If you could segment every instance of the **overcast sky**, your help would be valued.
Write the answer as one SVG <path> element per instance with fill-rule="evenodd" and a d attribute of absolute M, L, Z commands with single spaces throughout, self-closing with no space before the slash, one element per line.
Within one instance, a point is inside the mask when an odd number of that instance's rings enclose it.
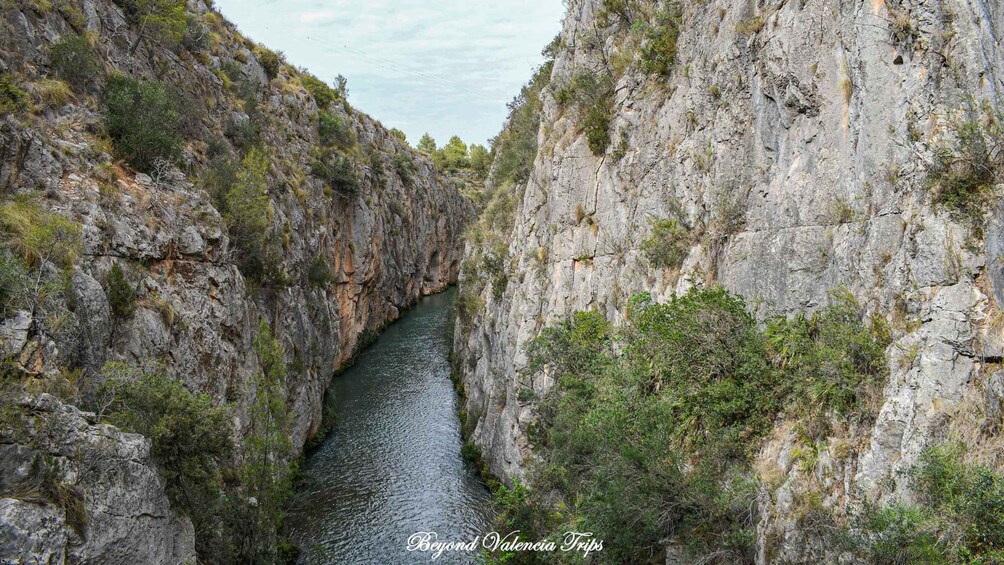
<path fill-rule="evenodd" d="M 466 142 L 483 144 L 498 132 L 506 115 L 506 104 L 530 77 L 533 69 L 543 61 L 540 52 L 559 31 L 564 8 L 560 0 L 215 0 L 216 7 L 246 35 L 275 50 L 283 51 L 290 63 L 303 67 L 330 83 L 339 72 L 348 78 L 349 102 L 388 126 L 404 130 L 413 146 L 427 130 L 441 146 L 455 133 Z"/>

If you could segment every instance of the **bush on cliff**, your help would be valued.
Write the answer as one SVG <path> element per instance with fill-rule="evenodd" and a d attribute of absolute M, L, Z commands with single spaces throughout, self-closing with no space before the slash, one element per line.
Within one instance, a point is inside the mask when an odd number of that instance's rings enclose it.
<path fill-rule="evenodd" d="M 917 464 L 909 472 L 912 490 L 916 493 L 916 502 L 911 504 L 897 502 L 878 507 L 867 505 L 857 518 L 850 546 L 862 549 L 868 561 L 877 564 L 926 563 L 1004 563 L 1004 476 L 984 466 L 964 463 L 962 445 L 947 444 L 928 447 L 921 455 Z"/>
<path fill-rule="evenodd" d="M 183 140 L 181 133 L 181 115 L 176 105 L 174 96 L 161 84 L 150 81 L 141 81 L 122 75 L 114 75 L 107 80 L 103 96 L 106 129 L 114 144 L 117 156 L 126 160 L 140 171 L 150 172 L 159 161 L 175 162 L 180 156 Z"/>
<path fill-rule="evenodd" d="M 192 518 L 198 530 L 206 527 L 215 508 L 217 495 L 220 486 L 219 467 L 226 462 L 233 450 L 229 409 L 215 406 L 208 395 L 191 393 L 179 380 L 157 372 L 143 374 L 117 362 L 106 366 L 102 395 L 111 397 L 111 402 L 107 409 L 110 420 L 120 428 L 147 436 L 152 442 L 151 455 L 160 467 L 167 481 L 167 491 L 172 500 Z"/>
<path fill-rule="evenodd" d="M 522 524 L 541 538 L 569 530 L 591 531 L 605 542 L 599 560 L 606 563 L 645 562 L 658 556 L 667 537 L 681 542 L 692 555 L 718 563 L 753 563 L 755 550 L 758 484 L 751 460 L 779 415 L 806 416 L 795 401 L 819 389 L 818 401 L 827 405 L 810 407 L 836 418 L 849 418 L 866 409 L 854 389 L 867 388 L 881 373 L 885 336 L 861 321 L 859 309 L 839 296 L 815 318 L 771 321 L 772 332 L 765 332 L 748 312 L 743 300 L 720 289 L 696 290 L 658 305 L 647 294 L 634 297 L 627 309 L 628 322 L 615 328 L 597 312 L 578 312 L 568 320 L 543 330 L 527 347 L 531 374 L 546 368 L 557 384 L 536 406 L 538 421 L 530 436 L 541 459 L 531 471 L 536 493 L 531 497 L 502 492 L 504 521 L 521 516 L 547 516 L 545 521 L 534 519 Z M 502 557 L 512 563 L 534 562 L 538 557 L 519 553 Z"/>
<path fill-rule="evenodd" d="M 52 46 L 50 53 L 50 58 L 53 69 L 77 90 L 85 88 L 89 82 L 99 78 L 103 71 L 101 62 L 87 38 L 76 34 L 68 33 Z"/>

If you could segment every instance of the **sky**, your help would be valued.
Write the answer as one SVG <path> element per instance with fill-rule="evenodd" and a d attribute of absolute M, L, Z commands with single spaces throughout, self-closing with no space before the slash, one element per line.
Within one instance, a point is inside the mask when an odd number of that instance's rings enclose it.
<path fill-rule="evenodd" d="M 348 78 L 349 103 L 391 127 L 404 131 L 413 146 L 426 131 L 442 146 L 454 134 L 468 143 L 486 144 L 500 129 L 508 112 L 506 106 L 543 60 L 540 52 L 559 32 L 564 8 L 561 0 L 215 0 L 216 7 L 248 37 L 284 54 L 290 63 L 304 68 L 330 84 L 338 73 Z"/>

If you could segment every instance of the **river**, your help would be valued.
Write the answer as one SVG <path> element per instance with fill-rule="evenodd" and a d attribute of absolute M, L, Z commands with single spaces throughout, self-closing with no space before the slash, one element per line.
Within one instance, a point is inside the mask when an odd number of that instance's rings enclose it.
<path fill-rule="evenodd" d="M 457 411 L 459 398 L 452 386 L 448 359 L 451 329 L 450 310 L 457 291 L 453 290 L 422 299 L 415 308 L 385 330 L 376 342 L 359 355 L 354 365 L 332 381 L 337 424 L 324 443 L 307 457 L 304 466 L 305 482 L 294 501 L 286 521 L 293 540 L 302 550 L 300 564 L 366 564 L 431 563 L 431 555 L 406 551 L 408 537 L 419 531 L 436 531 L 440 540 L 469 541 L 489 530 L 492 517 L 489 492 L 476 473 L 460 458 L 461 436 Z M 445 554 L 434 563 L 471 563 L 473 554 Z"/>

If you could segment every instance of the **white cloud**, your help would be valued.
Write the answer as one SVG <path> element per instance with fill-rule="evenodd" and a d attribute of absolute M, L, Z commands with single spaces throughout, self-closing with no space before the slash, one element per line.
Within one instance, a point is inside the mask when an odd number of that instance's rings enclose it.
<path fill-rule="evenodd" d="M 298 19 L 301 23 L 310 24 L 329 20 L 335 17 L 335 13 L 330 10 L 321 10 L 319 11 L 313 11 L 303 12 L 299 14 Z"/>

